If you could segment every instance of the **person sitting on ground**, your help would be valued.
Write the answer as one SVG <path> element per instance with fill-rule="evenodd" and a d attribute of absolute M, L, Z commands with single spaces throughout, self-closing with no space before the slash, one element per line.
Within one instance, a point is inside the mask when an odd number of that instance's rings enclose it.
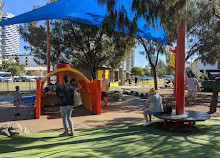
<path fill-rule="evenodd" d="M 147 125 L 151 124 L 151 115 L 157 114 L 161 114 L 163 111 L 162 98 L 158 93 L 157 95 L 156 91 L 152 88 L 148 94 L 147 105 L 144 110 L 143 113 L 144 116 L 146 120 L 146 123 L 142 125 L 144 126 L 148 126 Z M 148 118 L 149 116 L 149 120 Z"/>
<path fill-rule="evenodd" d="M 14 106 L 16 107 L 15 110 L 15 116 L 19 116 L 20 114 L 18 112 L 20 107 L 23 103 L 22 94 L 21 96 L 20 87 L 18 86 L 15 87 L 16 91 L 14 93 Z"/>
<path fill-rule="evenodd" d="M 191 100 L 192 100 L 192 105 L 196 104 L 195 103 L 195 98 L 197 95 L 197 89 L 198 87 L 198 92 L 200 92 L 200 87 L 198 83 L 198 81 L 195 77 L 194 79 L 195 75 L 193 74 L 191 74 L 191 77 L 186 80 L 185 83 L 185 90 L 188 84 L 188 99 L 186 103 L 188 105 Z"/>

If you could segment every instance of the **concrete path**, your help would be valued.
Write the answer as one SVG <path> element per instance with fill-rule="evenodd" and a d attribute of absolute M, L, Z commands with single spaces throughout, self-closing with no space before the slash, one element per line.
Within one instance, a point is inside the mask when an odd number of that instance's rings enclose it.
<path fill-rule="evenodd" d="M 102 128 L 120 125 L 127 123 L 133 123 L 142 120 L 144 121 L 142 114 L 142 110 L 144 107 L 145 101 L 144 99 L 140 100 L 140 98 L 136 96 L 131 96 L 125 95 L 123 97 L 123 101 L 117 102 L 109 102 L 109 107 L 102 109 L 102 115 L 94 115 L 86 113 L 84 109 L 78 108 L 73 111 L 72 118 L 74 123 L 75 131 L 80 130 L 98 128 Z M 30 114 L 31 112 L 31 105 L 27 105 L 26 111 L 21 112 L 21 116 L 14 116 L 14 107 L 11 103 L 0 107 L 0 124 L 3 124 L 5 122 L 16 122 L 27 127 L 31 133 L 48 132 L 52 132 L 56 131 L 63 132 L 63 127 L 62 120 L 60 116 L 60 112 L 58 107 L 54 107 L 52 111 L 53 113 L 52 115 L 49 111 L 46 115 L 42 115 L 40 119 L 34 119 L 34 116 Z"/>

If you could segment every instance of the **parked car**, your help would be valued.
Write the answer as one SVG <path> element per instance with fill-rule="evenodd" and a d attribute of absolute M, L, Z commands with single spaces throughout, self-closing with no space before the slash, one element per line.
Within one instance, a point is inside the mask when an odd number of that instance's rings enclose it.
<path fill-rule="evenodd" d="M 145 76 L 144 79 L 147 80 L 152 80 L 155 79 L 151 76 Z"/>
<path fill-rule="evenodd" d="M 34 77 L 28 76 L 22 76 L 24 77 L 20 77 L 22 78 L 22 82 L 36 82 L 36 79 Z"/>
<path fill-rule="evenodd" d="M 15 82 L 22 82 L 22 78 L 20 77 L 14 77 L 13 80 Z"/>
<path fill-rule="evenodd" d="M 23 77 L 22 78 L 22 82 L 30 82 L 30 77 L 25 76 Z"/>
<path fill-rule="evenodd" d="M 172 80 L 170 81 L 174 80 L 174 76 L 170 75 L 164 75 L 164 79 L 165 81 L 168 80 Z"/>
<path fill-rule="evenodd" d="M 29 77 L 29 82 L 36 82 L 36 79 L 32 77 L 30 79 Z"/>
<path fill-rule="evenodd" d="M 0 82 L 4 82 L 4 77 L 0 77 Z"/>
<path fill-rule="evenodd" d="M 13 82 L 13 79 L 11 78 L 6 78 L 5 77 L 4 82 Z"/>
<path fill-rule="evenodd" d="M 0 72 L 0 82 L 13 82 L 12 76 L 11 72 Z"/>

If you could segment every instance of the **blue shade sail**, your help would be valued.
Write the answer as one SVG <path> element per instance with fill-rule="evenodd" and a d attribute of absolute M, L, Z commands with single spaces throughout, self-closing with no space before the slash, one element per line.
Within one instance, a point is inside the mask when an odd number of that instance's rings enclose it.
<path fill-rule="evenodd" d="M 97 0 L 60 0 L 50 4 L 32 11 L 28 12 L 0 22 L 0 26 L 16 24 L 22 23 L 26 23 L 43 20 L 54 19 L 64 19 L 74 21 L 74 22 L 86 24 L 99 27 L 102 27 L 102 22 L 108 13 L 106 7 L 106 5 L 102 5 L 98 4 Z M 134 35 L 163 43 L 169 43 L 164 30 L 160 23 L 160 19 L 154 23 L 159 26 L 156 28 L 151 24 L 147 24 L 146 20 L 142 18 L 138 18 L 137 23 L 138 31 Z M 123 5 L 128 14 L 129 21 L 133 21 L 136 12 L 132 12 L 132 0 L 119 0 L 115 7 L 119 7 Z M 125 33 L 129 35 L 129 29 L 120 30 L 116 28 L 116 31 Z"/>

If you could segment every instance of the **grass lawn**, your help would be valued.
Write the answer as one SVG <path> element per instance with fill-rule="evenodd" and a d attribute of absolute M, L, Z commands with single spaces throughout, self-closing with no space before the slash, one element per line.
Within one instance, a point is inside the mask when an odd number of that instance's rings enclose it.
<path fill-rule="evenodd" d="M 131 157 L 144 158 L 148 157 L 153 158 L 177 158 L 187 158 L 191 157 L 198 158 L 220 158 L 220 118 L 213 118 L 208 121 L 197 123 L 196 127 L 194 127 L 192 131 L 188 131 L 186 127 L 178 128 L 174 127 L 164 128 L 161 120 L 153 119 L 154 123 L 147 127 L 140 126 L 144 121 L 133 124 L 128 124 L 124 126 L 108 128 L 89 130 L 76 131 L 76 137 L 57 137 L 58 133 L 44 133 L 32 134 L 25 136 L 8 138 L 4 136 L 0 136 L 0 157 L 3 158 L 10 157 L 15 158 L 33 157 L 42 158 L 46 157 L 57 158 L 80 157 L 121 157 L 126 158 Z"/>

